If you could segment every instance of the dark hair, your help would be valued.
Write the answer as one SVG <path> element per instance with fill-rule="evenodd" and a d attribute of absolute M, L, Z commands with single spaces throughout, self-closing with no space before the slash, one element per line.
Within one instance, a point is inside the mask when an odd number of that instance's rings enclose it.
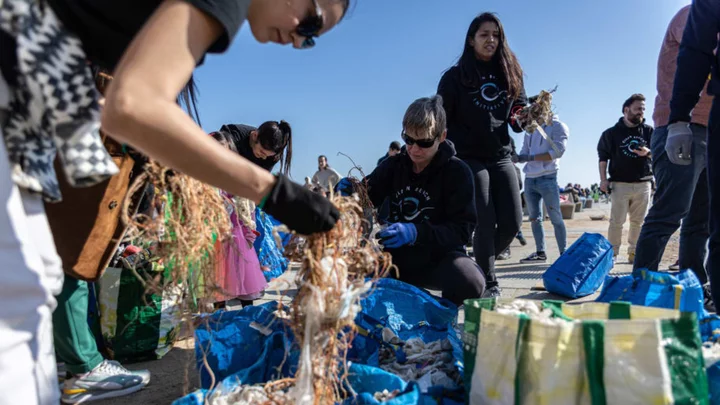
<path fill-rule="evenodd" d="M 389 149 L 399 151 L 401 150 L 401 145 L 398 141 L 394 141 L 390 143 Z"/>
<path fill-rule="evenodd" d="M 276 162 L 280 162 L 280 171 L 284 174 L 288 176 L 291 168 L 292 152 L 292 131 L 288 122 L 282 121 L 268 121 L 261 124 L 257 130 L 258 135 L 257 140 L 264 149 L 277 153 L 274 158 Z"/>
<path fill-rule="evenodd" d="M 466 35 L 464 39 L 464 50 L 457 64 L 460 69 L 461 83 L 467 87 L 477 88 L 480 84 L 480 77 L 477 67 L 477 59 L 473 48 L 470 44 L 470 40 L 472 40 L 482 24 L 486 22 L 492 22 L 497 25 L 499 33 L 499 41 L 498 46 L 491 62 L 501 68 L 508 87 L 508 99 L 517 99 L 522 91 L 523 85 L 523 71 L 514 53 L 509 47 L 503 26 L 498 17 L 493 13 L 485 12 L 474 18 L 469 27 Z"/>
<path fill-rule="evenodd" d="M 624 113 L 625 108 L 629 108 L 635 101 L 646 101 L 645 95 L 638 93 L 631 95 L 623 104 L 622 112 Z"/>
<path fill-rule="evenodd" d="M 320 155 L 318 156 L 318 160 L 321 158 L 325 158 L 326 161 L 327 159 L 328 158 L 324 155 Z"/>
<path fill-rule="evenodd" d="M 198 105 L 197 98 L 199 91 L 193 76 L 192 75 L 183 89 L 178 96 L 177 101 L 179 105 L 184 106 L 190 117 L 200 126 L 201 126 L 200 118 L 197 106 Z"/>

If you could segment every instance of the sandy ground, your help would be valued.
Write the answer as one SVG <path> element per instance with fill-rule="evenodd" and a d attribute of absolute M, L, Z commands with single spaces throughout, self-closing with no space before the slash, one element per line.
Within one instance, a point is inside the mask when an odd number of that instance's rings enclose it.
<path fill-rule="evenodd" d="M 152 373 L 151 383 L 143 390 L 130 396 L 95 402 L 101 405 L 144 405 L 167 404 L 198 388 L 198 377 L 195 369 L 194 340 L 189 333 L 185 333 L 187 337 L 178 341 L 172 351 L 161 360 L 125 365 L 131 369 L 149 369 Z M 548 263 L 543 265 L 519 265 L 519 260 L 533 252 L 535 248 L 529 221 L 523 223 L 523 232 L 528 242 L 528 246 L 522 246 L 515 240 L 511 246 L 512 256 L 510 260 L 498 262 L 497 270 L 500 283 L 504 290 L 503 297 L 510 298 L 547 299 L 563 299 L 536 288 L 542 284 L 542 272 L 559 256 L 550 222 L 544 223 Z M 574 219 L 565 221 L 568 234 L 568 246 L 585 232 L 601 233 L 606 236 L 608 223 L 607 219 L 600 221 L 591 221 L 590 216 L 605 214 L 609 219 L 609 204 L 600 204 L 581 213 L 575 213 Z M 291 285 L 292 274 L 289 272 L 280 279 L 272 283 L 267 294 L 262 301 L 277 300 L 283 292 L 278 289 L 292 289 Z M 678 249 L 678 234 L 671 238 L 665 252 L 661 268 L 666 268 L 677 259 Z M 627 244 L 622 246 L 618 262 L 612 272 L 614 274 L 628 274 L 632 270 L 626 255 Z M 626 223 L 623 240 L 626 241 L 628 223 Z M 594 295 L 581 300 L 592 300 Z M 230 306 L 233 310 L 240 307 Z M 293 295 L 291 290 L 288 295 Z"/>

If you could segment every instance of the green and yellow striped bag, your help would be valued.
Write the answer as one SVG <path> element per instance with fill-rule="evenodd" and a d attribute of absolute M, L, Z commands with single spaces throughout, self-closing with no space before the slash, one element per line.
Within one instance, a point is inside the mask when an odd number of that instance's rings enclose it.
<path fill-rule="evenodd" d="M 535 305 L 539 311 L 551 314 L 543 319 L 520 312 L 500 313 L 496 299 L 465 300 L 465 321 L 464 350 L 467 397 L 470 404 L 512 405 L 549 404 L 555 405 L 676 404 L 708 404 L 708 388 L 701 347 L 701 340 L 695 314 L 672 310 L 630 305 L 626 303 L 587 303 L 579 305 L 565 304 L 559 301 L 525 301 L 523 305 Z"/>

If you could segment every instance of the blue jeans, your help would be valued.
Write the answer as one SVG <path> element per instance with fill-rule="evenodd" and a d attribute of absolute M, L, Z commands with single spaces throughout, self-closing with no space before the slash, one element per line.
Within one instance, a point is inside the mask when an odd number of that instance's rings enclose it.
<path fill-rule="evenodd" d="M 694 136 L 691 165 L 676 165 L 670 162 L 665 149 L 668 131 L 666 126 L 656 128 L 651 138 L 651 148 L 653 159 L 653 170 L 656 181 L 656 191 L 653 201 L 641 230 L 637 243 L 634 269 L 646 268 L 657 271 L 669 238 L 680 227 L 679 265 L 681 269 L 692 269 L 703 284 L 707 282 L 705 265 L 706 245 L 709 235 L 709 201 L 706 169 L 707 129 L 699 124 L 690 124 Z"/>
<path fill-rule="evenodd" d="M 565 251 L 567 241 L 566 230 L 560 208 L 559 188 L 556 173 L 535 178 L 525 177 L 525 197 L 528 209 L 531 226 L 536 245 L 537 252 L 545 252 L 544 230 L 542 224 L 544 217 L 541 204 L 544 200 L 552 224 L 554 225 L 555 236 L 560 254 Z"/>

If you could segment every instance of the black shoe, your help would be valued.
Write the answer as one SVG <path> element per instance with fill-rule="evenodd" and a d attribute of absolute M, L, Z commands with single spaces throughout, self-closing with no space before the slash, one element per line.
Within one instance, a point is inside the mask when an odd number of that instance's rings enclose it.
<path fill-rule="evenodd" d="M 497 256 L 496 255 L 496 260 L 507 260 L 511 258 L 511 253 L 509 248 L 507 249 Z"/>
<path fill-rule="evenodd" d="M 522 246 L 526 246 L 527 245 L 527 241 L 522 234 L 518 234 L 516 237 L 516 238 Z"/>
<path fill-rule="evenodd" d="M 254 301 L 252 300 L 240 300 L 240 301 L 242 308 L 249 307 L 247 306 L 252 306 L 254 305 Z"/>
<path fill-rule="evenodd" d="M 499 286 L 495 286 L 489 288 L 485 290 L 482 296 L 482 298 L 497 298 L 501 297 L 502 291 L 502 290 Z"/>
<path fill-rule="evenodd" d="M 716 313 L 716 309 L 711 293 L 709 284 L 705 284 L 703 287 L 704 299 L 704 309 L 711 313 Z"/>
<path fill-rule="evenodd" d="M 523 259 L 519 260 L 521 264 L 532 263 L 545 263 L 547 260 L 546 254 L 543 252 L 536 252 Z"/>

